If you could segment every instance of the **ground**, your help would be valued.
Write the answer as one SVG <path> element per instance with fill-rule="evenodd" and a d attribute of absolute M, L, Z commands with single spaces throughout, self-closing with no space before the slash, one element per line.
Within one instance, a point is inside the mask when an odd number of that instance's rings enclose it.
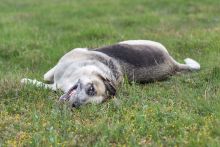
<path fill-rule="evenodd" d="M 220 0 L 196 0 L 192 1 L 180 0 L 159 0 L 155 1 L 145 0 L 112 0 L 106 1 L 100 0 L 86 1 L 56 0 L 52 1 L 46 0 L 24 0 L 20 1 L 8 0 L 1 0 L 0 9 L 0 136 L 0 146 L 69 146 L 73 145 L 82 146 L 162 146 L 218 146 L 220 142 L 220 49 Z M 81 47 L 95 48 L 130 39 L 146 39 L 158 41 L 165 45 L 172 56 L 181 63 L 185 57 L 190 57 L 198 61 L 201 65 L 201 71 L 173 77 L 163 82 L 158 82 L 142 85 L 134 83 L 128 84 L 126 80 L 118 92 L 116 97 L 100 105 L 94 105 L 90 104 L 71 111 L 64 105 L 60 105 L 57 101 L 62 92 L 54 92 L 32 86 L 21 86 L 19 82 L 21 78 L 27 77 L 42 80 L 45 72 L 55 65 L 60 57 L 72 48 Z"/>

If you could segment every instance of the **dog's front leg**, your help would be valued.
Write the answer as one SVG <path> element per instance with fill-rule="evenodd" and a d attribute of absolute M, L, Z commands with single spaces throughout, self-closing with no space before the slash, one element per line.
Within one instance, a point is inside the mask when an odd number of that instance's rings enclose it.
<path fill-rule="evenodd" d="M 55 83 L 53 84 L 46 84 L 42 82 L 38 81 L 35 79 L 34 80 L 26 78 L 23 78 L 20 82 L 23 84 L 31 84 L 36 86 L 37 87 L 42 87 L 48 89 L 50 89 L 56 91 L 57 89 L 57 87 Z"/>

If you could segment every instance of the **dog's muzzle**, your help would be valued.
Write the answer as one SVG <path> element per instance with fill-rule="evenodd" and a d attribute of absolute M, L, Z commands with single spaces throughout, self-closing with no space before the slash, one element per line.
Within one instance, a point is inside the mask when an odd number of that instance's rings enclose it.
<path fill-rule="evenodd" d="M 60 102 L 69 102 L 72 100 L 69 98 L 73 97 L 77 97 L 77 95 L 81 90 L 81 85 L 79 80 L 71 89 L 70 87 L 70 90 L 61 96 L 59 99 Z M 81 105 L 78 101 L 74 101 L 72 105 L 71 103 L 72 107 L 79 107 Z"/>

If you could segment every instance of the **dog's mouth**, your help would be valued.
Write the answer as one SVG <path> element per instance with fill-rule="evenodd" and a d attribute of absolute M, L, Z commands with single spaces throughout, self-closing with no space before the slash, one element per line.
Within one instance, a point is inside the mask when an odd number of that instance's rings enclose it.
<path fill-rule="evenodd" d="M 70 97 L 76 94 L 78 86 L 78 84 L 74 85 L 72 88 L 71 87 L 69 91 L 61 96 L 59 100 L 62 101 L 69 101 Z"/>
<path fill-rule="evenodd" d="M 77 89 L 78 85 L 73 86 L 68 92 L 68 95 L 71 96 L 75 94 Z"/>

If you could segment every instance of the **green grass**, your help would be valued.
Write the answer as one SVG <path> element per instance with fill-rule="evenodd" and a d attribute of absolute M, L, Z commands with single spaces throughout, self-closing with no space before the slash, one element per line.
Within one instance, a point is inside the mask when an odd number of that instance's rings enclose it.
<path fill-rule="evenodd" d="M 137 146 L 141 145 L 154 146 L 219 146 L 220 142 L 220 34 L 220 0 L 196 0 L 192 1 L 180 0 L 159 0 L 155 1 L 145 0 L 124 0 L 120 1 L 116 0 L 106 1 L 100 0 L 88 1 L 84 0 L 76 1 L 65 0 L 61 1 L 37 0 L 24 0 L 20 1 L 8 0 L 1 0 L 0 9 L 0 146 L 68 146 L 73 145 L 82 146 L 89 145 L 100 146 Z M 59 93 L 32 86 L 22 86 L 18 83 L 22 77 L 36 78 L 42 81 L 42 76 L 48 69 L 54 65 L 63 54 L 73 48 L 80 47 L 86 47 L 93 48 L 111 44 L 128 39 L 146 39 L 158 41 L 165 45 L 172 55 L 180 62 L 186 57 L 190 57 L 200 62 L 202 68 L 200 72 L 172 77 L 168 81 L 152 83 L 144 85 L 124 83 L 117 94 L 117 98 L 108 101 L 100 105 L 87 105 L 73 111 L 58 103 Z"/>

